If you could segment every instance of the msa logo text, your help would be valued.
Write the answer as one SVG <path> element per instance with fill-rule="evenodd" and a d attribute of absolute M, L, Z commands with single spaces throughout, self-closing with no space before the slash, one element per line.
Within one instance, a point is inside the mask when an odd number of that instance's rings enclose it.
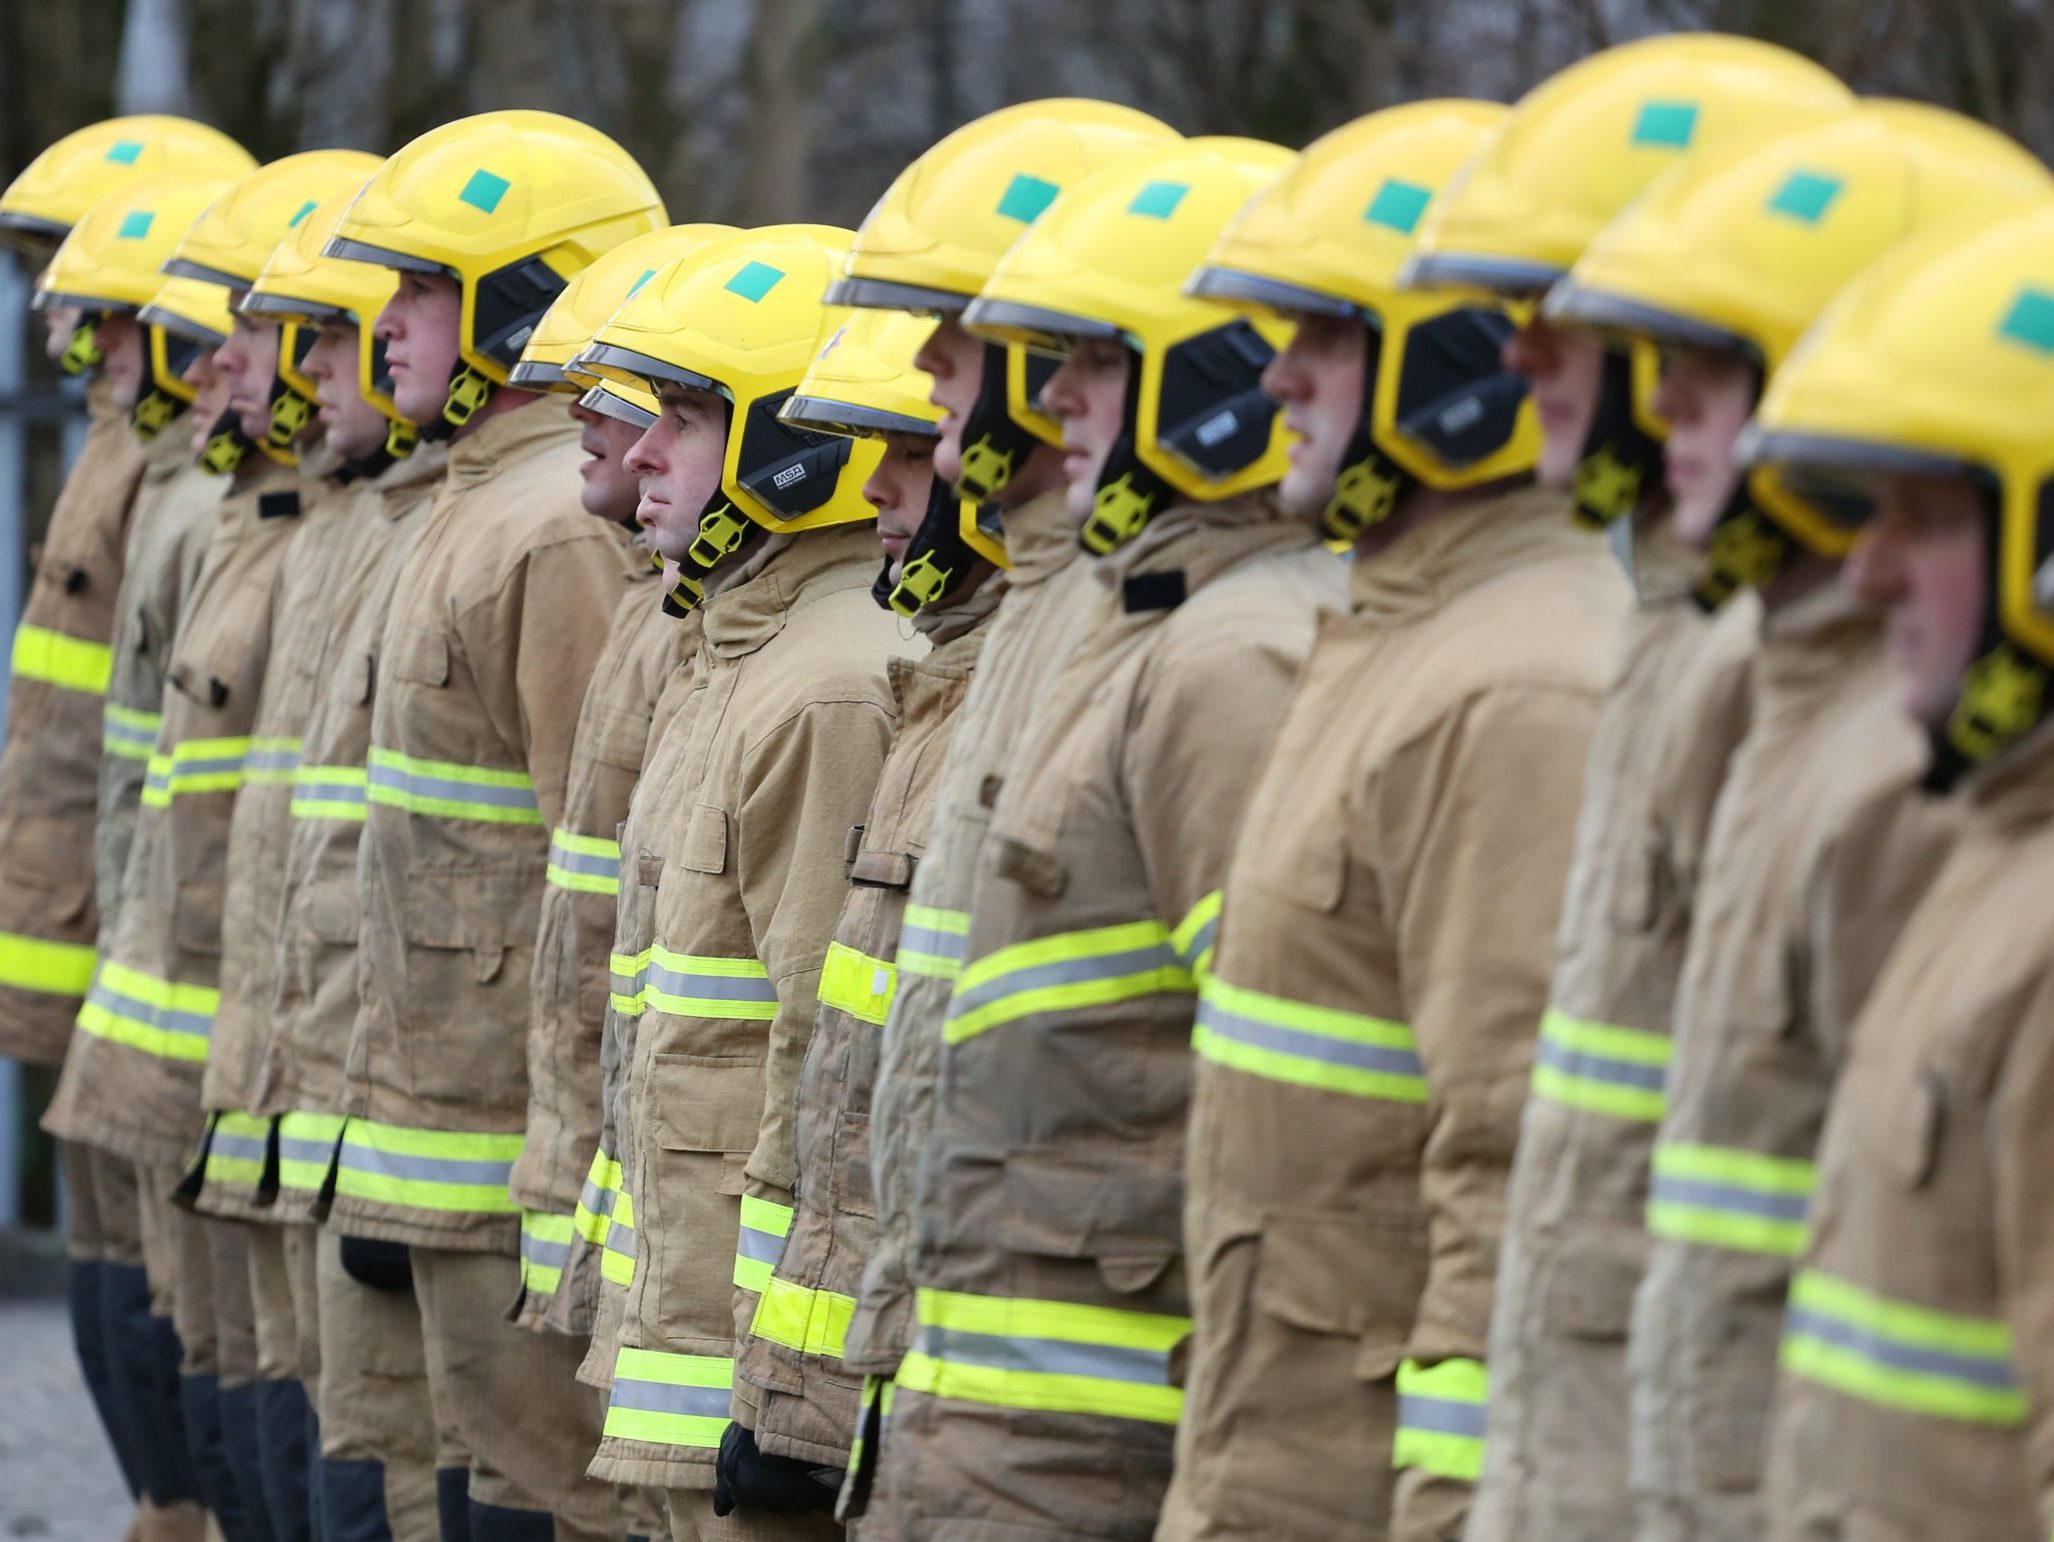
<path fill-rule="evenodd" d="M 796 464 L 776 473 L 773 478 L 773 485 L 776 490 L 783 491 L 805 478 L 807 473 L 804 464 Z"/>

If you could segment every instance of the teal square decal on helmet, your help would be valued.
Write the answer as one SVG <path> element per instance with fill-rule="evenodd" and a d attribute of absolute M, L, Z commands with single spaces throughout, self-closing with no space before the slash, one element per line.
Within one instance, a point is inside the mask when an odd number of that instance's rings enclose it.
<path fill-rule="evenodd" d="M 511 185 L 509 181 L 481 168 L 475 171 L 459 194 L 459 200 L 487 214 L 494 213 Z"/>
<path fill-rule="evenodd" d="M 1843 191 L 1844 183 L 1837 177 L 1799 170 L 1792 172 L 1766 206 L 1770 210 L 1816 226 Z"/>
<path fill-rule="evenodd" d="M 103 157 L 106 162 L 125 165 L 133 165 L 139 158 L 144 148 L 143 142 L 132 140 L 120 140 L 111 145 Z"/>
<path fill-rule="evenodd" d="M 753 303 L 758 303 L 773 290 L 786 275 L 783 271 L 765 263 L 751 259 L 722 286 L 726 291 L 734 293 Z"/>
<path fill-rule="evenodd" d="M 1431 200 L 1431 190 L 1391 177 L 1385 181 L 1364 212 L 1364 221 L 1388 228 L 1402 235 L 1411 235 Z"/>
<path fill-rule="evenodd" d="M 1025 173 L 1015 173 L 995 208 L 998 215 L 1026 224 L 1031 224 L 1043 213 L 1061 190 L 1057 185 Z"/>
<path fill-rule="evenodd" d="M 652 268 L 643 271 L 635 280 L 627 291 L 623 301 L 633 298 L 648 281 L 653 277 L 656 270 Z"/>
<path fill-rule="evenodd" d="M 287 223 L 287 229 L 296 229 L 317 206 L 316 201 L 309 199 L 304 202 Z"/>
<path fill-rule="evenodd" d="M 1189 184 L 1169 181 L 1151 181 L 1138 192 L 1128 206 L 1128 213 L 1164 220 L 1171 218 L 1189 191 Z"/>
<path fill-rule="evenodd" d="M 1687 148 L 1692 141 L 1699 110 L 1696 103 L 1652 100 L 1644 103 L 1637 118 L 1631 139 L 1632 144 L 1671 148 Z"/>
<path fill-rule="evenodd" d="M 154 222 L 154 213 L 149 211 L 130 211 L 123 219 L 117 231 L 117 239 L 132 240 L 140 240 L 147 236 Z"/>
<path fill-rule="evenodd" d="M 2045 354 L 2054 355 L 2054 295 L 2029 285 L 2017 295 L 1998 328 L 2000 336 Z"/>

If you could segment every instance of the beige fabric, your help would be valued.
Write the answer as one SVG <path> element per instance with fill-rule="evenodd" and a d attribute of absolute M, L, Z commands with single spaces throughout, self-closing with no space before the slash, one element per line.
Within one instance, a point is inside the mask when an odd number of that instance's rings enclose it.
<path fill-rule="evenodd" d="M 153 761 L 169 795 L 139 810 L 118 922 L 102 946 L 96 977 L 45 1126 L 61 1137 L 88 1140 L 141 1163 L 168 1166 L 190 1157 L 202 1129 L 199 1083 L 219 978 L 227 833 L 242 772 L 243 742 L 251 732 L 270 655 L 270 589 L 285 549 L 316 493 L 283 468 L 265 461 L 239 479 L 220 505 L 200 576 L 188 596 L 165 674 L 169 685 Z"/>
<path fill-rule="evenodd" d="M 243 1236 L 256 1349 L 256 1380 L 297 1380 L 299 1375 L 299 1342 L 296 1310 L 285 1245 L 285 1228 L 266 1226 L 245 1226 Z"/>
<path fill-rule="evenodd" d="M 263 1375 L 248 1247 L 255 1230 L 241 1224 L 191 1214 L 178 1210 L 199 1233 L 206 1260 L 206 1293 L 213 1320 L 215 1372 L 224 1391 L 250 1385 Z M 190 1278 L 183 1266 L 192 1255 L 182 1251 L 179 1284 L 181 1314 Z"/>
<path fill-rule="evenodd" d="M 925 858 L 916 871 L 907 902 L 964 923 L 995 800 L 1029 718 L 1103 597 L 1079 548 L 1061 489 L 1004 514 L 1011 569 L 993 582 L 999 603 L 976 672 L 957 717 L 939 779 Z M 889 1376 L 910 1344 L 913 1323 L 911 1269 L 917 1213 L 914 1175 L 931 1130 L 942 1046 L 942 1031 L 957 958 L 927 970 L 902 969 L 882 1037 L 868 1130 L 877 1228 L 860 1286 L 843 1358 L 852 1371 Z"/>
<path fill-rule="evenodd" d="M 316 1401 L 323 1458 L 336 1461 L 376 1460 L 384 1465 L 386 1508 L 396 1542 L 435 1542 L 439 1535 L 436 1502 L 436 1468 L 464 1466 L 464 1450 L 453 1426 L 439 1431 L 430 1397 L 418 1306 L 411 1294 L 374 1291 L 351 1278 L 341 1265 L 339 1237 L 331 1231 L 303 1228 L 314 1240 L 322 1376 Z"/>
<path fill-rule="evenodd" d="M 434 1347 L 427 1361 L 434 1403 L 453 1412 L 457 1434 L 468 1457 L 470 1496 L 479 1502 L 520 1510 L 547 1510 L 555 1516 L 558 1542 L 616 1542 L 621 1534 L 621 1503 L 612 1485 L 585 1478 L 585 1465 L 598 1439 L 604 1399 L 573 1382 L 580 1349 L 572 1340 L 524 1331 L 507 1319 L 506 1310 L 518 1291 L 518 1260 L 494 1254 L 413 1248 L 414 1286 L 424 1339 Z"/>
<path fill-rule="evenodd" d="M 795 1215 L 776 1264 L 767 1301 L 743 1342 L 735 1374 L 759 1395 L 754 1426 L 758 1447 L 771 1454 L 843 1467 L 855 1429 L 863 1380 L 834 1350 L 810 1340 L 852 1300 L 875 1237 L 875 1212 L 868 1131 L 882 1023 L 896 986 L 896 960 L 909 887 L 924 861 L 941 766 L 986 633 L 981 623 L 966 631 L 946 625 L 953 607 L 924 635 L 955 634 L 924 658 L 888 661 L 898 723 L 864 822 L 853 831 L 847 890 L 821 985 L 819 1011 L 797 1090 Z"/>
<path fill-rule="evenodd" d="M 97 927 L 91 871 L 81 859 L 92 839 L 101 735 L 102 695 L 21 672 L 28 638 L 19 633 L 8 700 L 6 743 L 0 750 L 0 1054 L 51 1066 L 61 1061 L 79 1001 L 75 988 L 61 983 L 70 967 L 51 980 L 46 950 L 53 945 L 77 959 L 93 946 Z M 89 424 L 82 452 L 52 511 L 22 611 L 21 625 L 104 648 L 113 636 L 126 537 L 144 456 L 103 380 L 88 390 Z"/>
<path fill-rule="evenodd" d="M 572 749 L 562 824 L 553 832 L 550 877 L 541 902 L 529 1015 L 527 1139 L 511 1177 L 512 1197 L 525 1208 L 565 1221 L 573 1217 L 601 1125 L 600 1042 L 608 1001 L 609 960 L 619 883 L 618 833 L 648 745 L 656 701 L 678 667 L 683 628 L 661 608 L 658 573 L 643 567 L 626 579 L 583 701 Z M 542 1323 L 569 1255 L 568 1240 L 524 1234 L 525 1284 L 521 1320 Z M 607 853 L 575 848 L 570 842 L 604 842 Z"/>
<path fill-rule="evenodd" d="M 1569 526 L 1560 497 L 1528 488 L 1446 507 L 1354 561 L 1349 614 L 1327 616 L 1249 804 L 1228 876 L 1214 977 L 1205 982 L 1190 1129 L 1186 1227 L 1196 1319 L 1164 1536 L 1439 1540 L 1461 1534 L 1470 1485 L 1394 1461 L 1400 1363 L 1483 1362 L 1505 1192 L 1552 953 L 1586 759 L 1627 598 L 1616 565 L 1594 538 Z M 1259 1025 L 1303 1013 L 1336 1035 Z"/>
<path fill-rule="evenodd" d="M 710 1493 L 703 1489 L 671 1490 L 667 1509 L 671 1542 L 829 1542 L 842 1534 L 840 1527 L 827 1517 L 758 1514 L 736 1511 L 724 1518 L 713 1515 Z"/>
<path fill-rule="evenodd" d="M 1931 880 L 1950 839 L 1948 810 L 1917 792 L 1925 748 L 1899 707 L 1899 687 L 1879 645 L 1878 624 L 1831 585 L 1768 618 L 1761 643 L 1753 726 L 1736 753 L 1716 809 L 1677 1009 L 1676 1046 L 1653 1166 L 1648 1269 L 1635 1300 L 1628 1354 L 1633 1431 L 1632 1480 L 1650 1536 L 1753 1542 L 1762 1533 L 1759 1495 L 1792 1248 L 1784 1232 L 1715 1239 L 1664 1218 L 1717 1218 L 1745 1205 L 1779 1204 L 1801 1219 L 1805 1187 L 1722 1189 L 1703 1159 L 1776 1163 L 1787 1178 L 1807 1174 L 1854 1020 L 1908 912 Z M 1664 1179 L 1669 1152 L 1699 1162 Z"/>
<path fill-rule="evenodd" d="M 525 1029 L 533 954 L 550 830 L 561 822 L 575 719 L 623 575 L 633 567 L 622 529 L 586 515 L 577 504 L 578 431 L 559 401 L 539 399 L 488 421 L 454 443 L 422 537 L 402 569 L 386 621 L 372 700 L 371 801 L 358 853 L 363 908 L 359 962 L 362 997 L 349 1053 L 349 1110 L 368 1127 L 344 1131 L 332 1219 L 346 1231 L 429 1247 L 517 1253 L 518 1216 L 497 1175 L 510 1170 L 526 1115 Z M 444 1155 L 414 1159 L 395 1177 L 394 1142 L 416 1145 L 424 1133 Z"/>
<path fill-rule="evenodd" d="M 313 1227 L 293 1225 L 280 1228 L 283 1238 L 284 1260 L 295 1335 L 293 1354 L 296 1377 L 305 1384 L 310 1398 L 318 1408 L 318 1386 L 321 1371 L 318 1293 L 317 1231 Z"/>
<path fill-rule="evenodd" d="M 1490 1400 L 1484 1473 L 1465 1534 L 1473 1542 L 1575 1542 L 1632 1534 L 1624 1342 L 1633 1292 L 1645 1264 L 1647 1165 L 1661 1111 L 1661 1073 L 1713 803 L 1747 719 L 1759 606 L 1751 591 L 1709 618 L 1689 595 L 1699 559 L 1676 543 L 1664 515 L 1631 541 L 1635 600 L 1593 737 L 1534 1087 L 1526 1102 L 1511 1182 L 1489 1346 Z M 1622 1037 L 1641 1059 L 1605 1058 L 1604 1047 Z"/>
<path fill-rule="evenodd" d="M 154 1169 L 137 1166 L 138 1219 L 153 1316 L 177 1319 L 176 1289 L 182 1247 L 188 1236 L 198 1237 L 196 1218 L 172 1205 L 169 1193 L 183 1175 L 180 1169 Z M 206 1357 L 211 1361 L 212 1328 L 208 1328 Z M 189 1343 L 184 1350 L 189 1359 L 194 1351 Z"/>
<path fill-rule="evenodd" d="M 849 829 L 864 818 L 895 722 L 884 661 L 911 646 L 868 593 L 876 562 L 875 529 L 862 524 L 797 535 L 758 574 L 707 601 L 698 660 L 706 694 L 670 726 L 687 734 L 677 776 L 656 792 L 684 815 L 656 833 L 665 844 L 635 850 L 638 886 L 654 887 L 652 939 L 679 963 L 652 962 L 631 1071 L 632 1147 L 624 1160 L 636 1225 L 637 1255 L 622 1348 L 729 1364 L 758 1298 L 736 1282 L 742 1197 L 789 1213 L 795 1170 L 793 1119 L 797 1078 L 813 1025 L 821 966 L 845 890 Z M 710 1487 L 716 1435 L 688 1444 L 660 1444 L 615 1432 L 603 1443 L 592 1471 L 611 1480 L 677 1489 Z M 713 982 L 664 985 L 666 967 L 690 973 L 708 958 L 728 974 Z M 748 1003 L 721 1017 L 693 1004 L 723 991 Z M 617 1375 L 611 1393 L 617 1411 L 638 1395 Z M 747 1387 L 736 1385 L 735 1402 L 746 1419 Z M 755 1233 L 756 1254 L 776 1240 Z"/>
<path fill-rule="evenodd" d="M 1262 498 L 1160 513 L 1140 537 L 1091 569 L 1099 594 L 1064 665 L 1045 685 L 1003 778 L 970 904 L 964 963 L 945 1027 L 935 1121 L 920 1192 L 914 1285 L 975 1301 L 1000 1321 L 1021 1301 L 1120 1316 L 1163 1347 L 1121 1374 L 1118 1386 L 1173 1394 L 1167 1346 L 1189 1329 L 1182 1196 L 1196 980 L 1208 961 L 1218 894 L 1247 795 L 1313 638 L 1316 615 L 1344 603 L 1344 569 L 1301 522 L 1280 520 Z M 915 1307 L 922 1324 L 900 1376 L 881 1459 L 886 1487 L 909 1499 L 905 1513 L 865 1517 L 921 1536 L 979 1523 L 1018 1537 L 1148 1538 L 1170 1476 L 1174 1395 L 1153 1414 L 1017 1406 L 939 1381 L 955 1366 L 986 1363 L 955 1327 Z M 1077 1004 L 1034 983 L 1049 958 L 1095 967 L 1108 950 L 1084 941 L 1111 927 L 1136 932 L 1110 951 L 1120 974 L 1142 983 Z M 1036 1341 L 1048 1331 L 1023 1320 L 1018 1335 Z M 1041 949 L 1008 962 L 1007 949 Z"/>
<path fill-rule="evenodd" d="M 130 722 L 107 725 L 106 749 L 99 766 L 98 817 L 93 840 L 95 881 L 100 913 L 100 942 L 111 940 L 154 736 L 153 724 L 162 716 L 171 648 L 184 608 L 201 572 L 229 481 L 194 466 L 182 441 L 161 438 L 150 446 L 130 528 L 112 644 L 112 670 L 105 704 Z"/>
<path fill-rule="evenodd" d="M 138 1267 L 145 1265 L 137 1172 L 132 1164 L 89 1146 L 60 1140 L 57 1152 L 65 1184 L 67 1253 L 72 1260 Z"/>
<path fill-rule="evenodd" d="M 1803 1270 L 1817 1281 L 1866 1296 L 1895 1316 L 1884 1339 L 1943 1344 L 1929 1335 L 1953 1326 L 1959 1361 L 1938 1363 L 1997 1397 L 1998 1408 L 1979 1420 L 1878 1403 L 1792 1367 L 1793 1336 L 1816 1301 L 1801 1283 L 1794 1297 L 1769 1451 L 1766 1535 L 1780 1542 L 1918 1542 L 1940 1536 L 1990 1542 L 2041 1542 L 2054 1527 L 2054 1333 L 2049 1333 L 2054 1161 L 2054 909 L 2046 879 L 2054 855 L 2054 757 L 2044 733 L 1987 767 L 1949 801 L 1965 805 L 1966 827 L 1875 979 L 1825 1124 Z M 1916 1375 L 1885 1380 L 1885 1392 L 1921 1391 Z"/>
<path fill-rule="evenodd" d="M 369 745 L 373 689 L 382 630 L 400 572 L 427 527 L 427 512 L 446 467 L 446 446 L 423 444 L 371 484 L 376 506 L 357 528 L 357 559 L 333 575 L 339 632 L 324 640 L 315 694 L 301 736 L 299 772 L 307 797 L 289 803 L 274 979 L 251 1096 L 252 1113 L 279 1117 L 279 1185 L 271 1216 L 280 1222 L 309 1221 L 326 1211 L 322 1190 L 332 1168 L 344 1087 L 344 1065 L 358 1004 L 356 943 L 361 911 L 356 865 L 365 789 L 357 780 L 354 799 L 336 779 L 363 778 Z"/>

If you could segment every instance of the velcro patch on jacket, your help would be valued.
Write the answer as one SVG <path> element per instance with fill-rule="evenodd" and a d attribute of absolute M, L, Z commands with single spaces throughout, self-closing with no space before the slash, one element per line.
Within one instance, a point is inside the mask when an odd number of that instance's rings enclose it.
<path fill-rule="evenodd" d="M 1138 574 L 1127 578 L 1123 585 L 1123 608 L 1128 614 L 1175 609 L 1187 599 L 1186 579 L 1182 569 L 1167 572 Z"/>
<path fill-rule="evenodd" d="M 298 516 L 301 511 L 300 495 L 296 490 L 261 494 L 258 501 L 258 515 L 260 519 Z"/>

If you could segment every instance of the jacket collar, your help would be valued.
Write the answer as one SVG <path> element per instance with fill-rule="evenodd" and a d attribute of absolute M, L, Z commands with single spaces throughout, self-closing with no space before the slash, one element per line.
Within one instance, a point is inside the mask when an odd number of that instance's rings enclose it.
<path fill-rule="evenodd" d="M 2040 823 L 2054 816 L 2054 720 L 2046 721 L 1991 762 L 1972 771 L 1962 782 L 1963 794 L 1978 820 L 1990 820 L 2002 830 Z"/>
<path fill-rule="evenodd" d="M 1666 510 L 1643 525 L 1622 520 L 1622 539 L 1625 543 L 1628 574 L 1638 603 L 1644 607 L 1654 607 L 1683 599 L 1691 594 L 1703 565 L 1703 556 L 1685 545 L 1676 534 L 1672 516 Z"/>
<path fill-rule="evenodd" d="M 1305 522 L 1284 516 L 1271 495 L 1256 492 L 1213 503 L 1180 503 L 1153 517 L 1137 537 L 1094 562 L 1093 576 L 1118 597 L 1134 579 L 1180 571 L 1183 593 L 1187 597 L 1244 562 L 1273 550 L 1311 548 L 1317 535 Z"/>
<path fill-rule="evenodd" d="M 421 490 L 431 486 L 446 474 L 450 446 L 441 442 L 424 440 L 417 443 L 411 453 L 387 467 L 370 485 L 379 495 L 380 512 L 388 519 L 393 519 L 414 509 Z"/>
<path fill-rule="evenodd" d="M 756 651 L 782 630 L 793 612 L 828 595 L 872 582 L 878 553 L 875 527 L 867 521 L 792 535 L 753 576 L 708 598 L 702 610 L 705 642 L 710 651 L 723 657 L 738 657 Z"/>
<path fill-rule="evenodd" d="M 137 448 L 142 458 L 144 479 L 151 484 L 162 483 L 193 462 L 188 419 L 182 415 L 150 440 L 137 440 Z"/>
<path fill-rule="evenodd" d="M 518 408 L 491 416 L 475 431 L 455 441 L 448 447 L 447 478 L 450 487 L 465 487 L 489 479 L 505 465 L 527 459 L 544 450 L 577 437 L 579 430 L 559 398 L 543 397 Z"/>
<path fill-rule="evenodd" d="M 1009 564 L 1005 579 L 1009 587 L 1022 587 L 1042 582 L 1083 556 L 1077 540 L 1078 522 L 1068 509 L 1065 489 L 1061 486 L 1004 513 L 1002 519 Z"/>
<path fill-rule="evenodd" d="M 1848 671 L 1879 659 L 1881 617 L 1875 609 L 1857 599 L 1836 579 L 1822 583 L 1817 589 L 1764 614 L 1754 678 L 1766 701 L 1793 696 L 1806 699 L 1821 692 L 1843 690 Z"/>
<path fill-rule="evenodd" d="M 1571 524 L 1565 494 L 1529 485 L 1440 510 L 1378 552 L 1357 555 L 1350 576 L 1350 609 L 1356 616 L 1386 624 L 1405 624 L 1439 610 L 1451 599 L 1503 573 L 1538 561 L 1590 550 L 1600 538 Z"/>

